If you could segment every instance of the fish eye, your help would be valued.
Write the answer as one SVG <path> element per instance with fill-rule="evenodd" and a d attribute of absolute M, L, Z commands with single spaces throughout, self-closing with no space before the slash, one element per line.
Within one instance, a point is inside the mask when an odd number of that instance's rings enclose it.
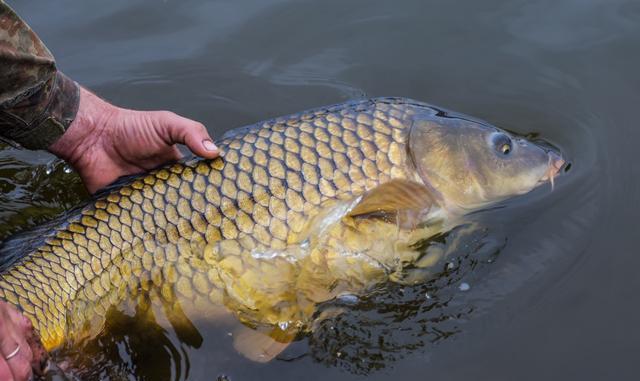
<path fill-rule="evenodd" d="M 511 153 L 513 149 L 512 141 L 506 134 L 500 133 L 496 133 L 492 138 L 493 147 L 499 154 L 503 156 L 507 156 Z"/>

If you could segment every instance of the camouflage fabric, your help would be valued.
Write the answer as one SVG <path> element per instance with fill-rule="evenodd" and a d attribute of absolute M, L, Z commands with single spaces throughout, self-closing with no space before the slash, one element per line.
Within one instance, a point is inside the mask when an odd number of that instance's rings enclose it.
<path fill-rule="evenodd" d="M 57 70 L 53 56 L 39 38 L 30 28 L 4 1 L 0 0 L 0 136 L 9 142 L 28 149 L 46 149 L 64 133 L 75 117 L 79 102 L 79 86 L 73 81 Z"/>

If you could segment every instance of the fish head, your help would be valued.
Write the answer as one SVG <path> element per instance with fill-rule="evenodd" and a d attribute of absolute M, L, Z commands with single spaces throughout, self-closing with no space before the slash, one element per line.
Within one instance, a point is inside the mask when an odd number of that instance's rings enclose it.
<path fill-rule="evenodd" d="M 449 210 L 464 213 L 482 208 L 511 197 L 524 194 L 545 183 L 552 182 L 565 166 L 565 161 L 560 153 L 549 145 L 531 141 L 486 123 L 462 115 L 445 113 L 439 111 L 432 114 L 416 114 L 411 128 L 408 145 L 409 155 L 421 180 L 433 191 L 441 206 Z"/>

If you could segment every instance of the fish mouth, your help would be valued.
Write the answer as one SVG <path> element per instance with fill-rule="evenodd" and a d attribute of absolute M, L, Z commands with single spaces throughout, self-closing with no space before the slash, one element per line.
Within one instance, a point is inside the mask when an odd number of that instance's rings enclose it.
<path fill-rule="evenodd" d="M 554 188 L 554 181 L 557 176 L 562 172 L 566 172 L 568 168 L 568 162 L 559 154 L 553 151 L 548 151 L 548 168 L 546 172 L 542 178 L 538 181 L 538 185 L 545 184 L 543 183 L 549 182 L 553 191 Z"/>

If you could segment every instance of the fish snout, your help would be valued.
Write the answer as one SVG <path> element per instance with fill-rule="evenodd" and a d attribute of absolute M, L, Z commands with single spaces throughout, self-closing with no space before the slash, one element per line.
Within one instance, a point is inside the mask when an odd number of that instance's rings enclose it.
<path fill-rule="evenodd" d="M 561 155 L 555 151 L 551 150 L 547 151 L 548 159 L 548 167 L 547 171 L 544 176 L 540 179 L 539 184 L 543 183 L 550 182 L 553 190 L 555 177 L 557 177 L 562 171 L 566 171 L 569 165 L 567 161 Z"/>
<path fill-rule="evenodd" d="M 567 162 L 559 153 L 552 151 L 548 152 L 549 157 L 550 171 L 549 176 L 554 177 L 558 175 L 566 166 Z"/>

